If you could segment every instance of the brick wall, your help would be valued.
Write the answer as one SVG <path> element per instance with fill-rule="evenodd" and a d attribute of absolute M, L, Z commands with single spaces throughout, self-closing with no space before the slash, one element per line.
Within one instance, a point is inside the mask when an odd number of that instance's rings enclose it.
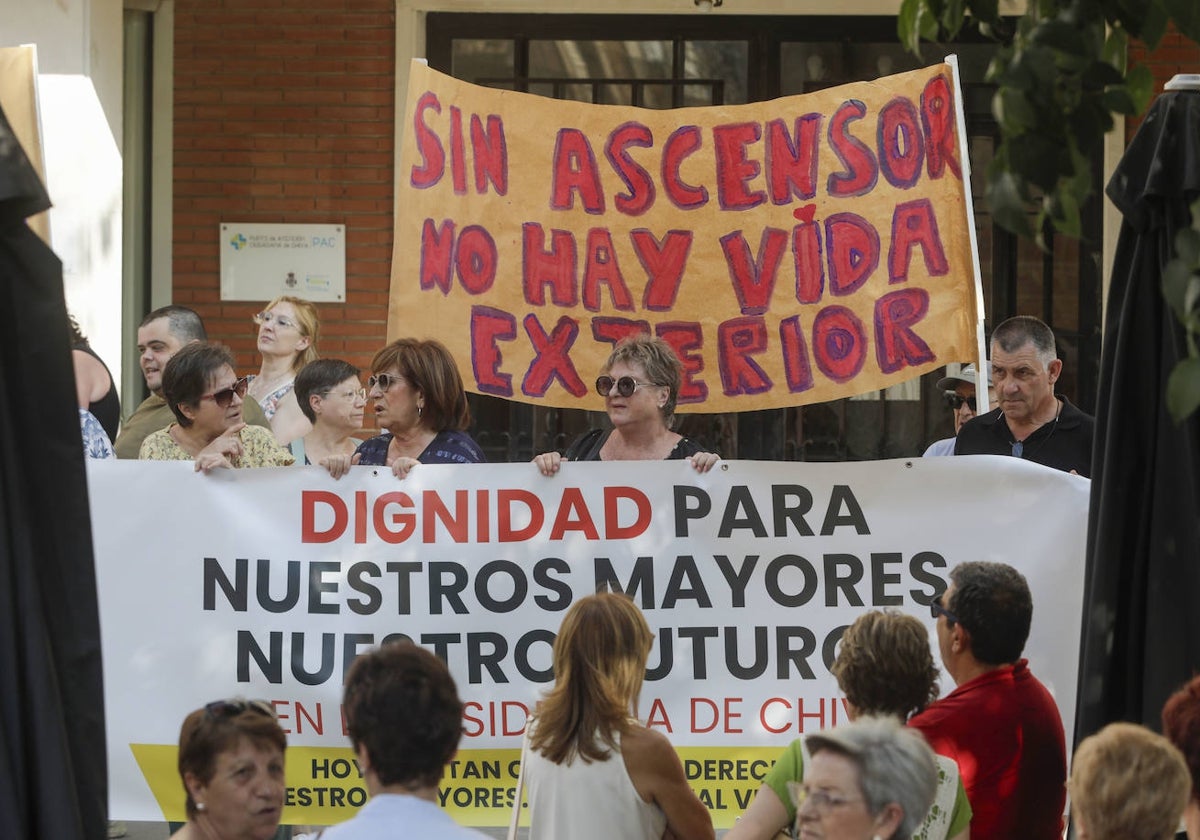
<path fill-rule="evenodd" d="M 1164 36 L 1156 49 L 1149 53 L 1144 44 L 1136 41 L 1130 45 L 1130 64 L 1144 64 L 1149 67 L 1154 77 L 1154 96 L 1161 94 L 1165 85 L 1174 75 L 1182 73 L 1200 73 L 1200 46 L 1179 33 L 1172 27 Z M 1127 137 L 1131 138 L 1141 120 L 1141 116 L 1127 120 Z"/>
<path fill-rule="evenodd" d="M 264 302 L 220 302 L 218 228 L 220 221 L 346 225 L 346 304 L 319 304 L 321 328 L 318 348 L 322 356 L 343 358 L 364 368 L 385 339 L 393 225 L 393 158 L 395 91 L 395 0 L 179 0 L 176 6 L 175 50 L 173 300 L 200 312 L 213 338 L 227 343 L 237 354 L 240 373 L 259 370 L 252 315 Z"/>

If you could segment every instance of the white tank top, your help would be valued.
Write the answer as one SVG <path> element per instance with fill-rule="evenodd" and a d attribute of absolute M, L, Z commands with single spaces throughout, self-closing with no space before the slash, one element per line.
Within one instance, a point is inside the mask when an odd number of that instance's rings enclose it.
<path fill-rule="evenodd" d="M 660 840 L 666 827 L 666 818 L 659 806 L 642 800 L 631 782 L 619 749 L 614 751 L 606 761 L 585 762 L 577 756 L 570 762 L 561 765 L 552 763 L 531 747 L 526 756 L 527 766 L 523 769 L 530 813 L 530 840 Z"/>

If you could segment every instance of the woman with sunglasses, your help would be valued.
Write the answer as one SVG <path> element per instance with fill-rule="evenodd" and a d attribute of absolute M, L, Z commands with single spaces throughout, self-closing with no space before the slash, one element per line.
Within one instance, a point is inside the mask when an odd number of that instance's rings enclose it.
<path fill-rule="evenodd" d="M 853 721 L 863 716 L 890 717 L 900 724 L 938 697 L 937 668 L 934 662 L 928 634 L 923 623 L 915 617 L 892 610 L 874 610 L 863 614 L 844 632 L 831 670 L 845 696 L 847 715 Z M 789 792 L 792 784 L 809 781 L 813 756 L 805 756 L 800 738 L 792 742 L 771 768 L 750 807 L 726 836 L 726 840 L 773 840 L 796 822 L 797 812 Z M 918 814 L 921 840 L 968 840 L 972 811 L 955 761 L 937 755 L 938 781 L 935 804 Z"/>
<path fill-rule="evenodd" d="M 190 713 L 182 724 L 179 743 L 178 768 L 184 786 L 187 822 L 172 835 L 173 840 L 267 840 L 275 836 L 282 814 L 286 789 L 284 767 L 286 736 L 269 701 L 236 699 L 215 701 Z"/>
<path fill-rule="evenodd" d="M 596 381 L 596 389 L 605 399 L 606 409 L 612 428 L 592 430 L 573 442 L 564 454 L 550 452 L 537 455 L 534 460 L 543 475 L 551 476 L 558 472 L 562 461 L 669 460 L 688 459 L 697 472 L 707 472 L 720 458 L 697 442 L 672 431 L 671 426 L 682 377 L 682 366 L 674 350 L 662 339 L 641 335 L 622 340 L 611 353 Z"/>
<path fill-rule="evenodd" d="M 163 397 L 177 421 L 166 428 L 148 435 L 141 446 L 139 458 L 147 460 L 194 460 L 196 470 L 207 473 L 214 468 L 235 468 L 291 465 L 294 460 L 291 454 L 277 443 L 270 431 L 258 426 L 247 426 L 242 415 L 242 403 L 247 391 L 247 380 L 236 377 L 232 353 L 223 346 L 197 342 L 184 346 L 167 363 L 162 374 Z"/>
<path fill-rule="evenodd" d="M 336 480 L 348 472 L 361 441 L 354 436 L 362 427 L 367 391 L 361 386 L 359 369 L 341 359 L 320 359 L 305 366 L 296 377 L 294 391 L 301 410 L 312 425 L 311 431 L 291 443 L 289 449 L 299 465 L 318 464 L 325 467 Z"/>
<path fill-rule="evenodd" d="M 287 295 L 276 298 L 252 318 L 258 326 L 257 348 L 263 358 L 259 375 L 249 377 L 249 395 L 260 403 L 278 442 L 285 446 L 308 432 L 312 425 L 301 410 L 293 390 L 295 377 L 304 366 L 318 358 L 316 346 L 319 329 L 319 322 L 316 306 L 302 298 Z"/>
<path fill-rule="evenodd" d="M 460 464 L 483 463 L 486 459 L 481 449 L 465 431 L 470 422 L 470 414 L 460 375 L 449 351 L 438 341 L 403 338 L 395 341 L 378 352 L 372 362 L 372 374 L 368 380 L 368 397 L 373 400 L 376 423 L 387 432 L 362 443 L 353 463 L 365 465 L 389 466 L 397 478 L 404 478 L 415 464 Z"/>

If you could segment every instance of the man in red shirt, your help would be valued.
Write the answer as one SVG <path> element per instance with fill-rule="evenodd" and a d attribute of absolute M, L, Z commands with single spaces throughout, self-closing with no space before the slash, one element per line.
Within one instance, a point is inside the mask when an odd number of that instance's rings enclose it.
<path fill-rule="evenodd" d="M 923 732 L 936 753 L 955 759 L 974 813 L 970 828 L 972 840 L 1060 840 L 1067 770 L 1064 731 L 1060 714 L 1050 693 L 1029 671 L 1027 660 L 1020 658 L 1029 633 L 1032 614 L 1032 598 L 1025 577 L 1007 564 L 969 561 L 952 569 L 949 588 L 932 603 L 942 661 L 958 687 L 911 719 L 908 724 Z"/>

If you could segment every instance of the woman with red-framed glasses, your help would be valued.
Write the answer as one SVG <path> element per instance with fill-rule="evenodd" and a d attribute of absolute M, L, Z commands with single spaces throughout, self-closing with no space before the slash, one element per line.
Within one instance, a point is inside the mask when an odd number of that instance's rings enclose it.
<path fill-rule="evenodd" d="M 622 340 L 609 357 L 596 381 L 596 390 L 603 396 L 611 428 L 592 430 L 573 442 L 564 453 L 552 452 L 540 454 L 533 459 L 544 476 L 557 474 L 563 461 L 670 460 L 688 459 L 697 472 L 708 472 L 720 457 L 699 443 L 672 430 L 671 425 L 682 379 L 682 366 L 674 350 L 662 339 L 641 335 Z"/>
<path fill-rule="evenodd" d="M 194 460 L 195 469 L 206 473 L 215 468 L 236 468 L 292 465 L 294 457 L 279 444 L 269 430 L 258 426 L 247 426 L 242 415 L 242 404 L 247 392 L 247 380 L 235 376 L 233 355 L 223 346 L 205 343 L 193 343 L 182 348 L 167 362 L 162 375 L 163 395 L 177 422 L 146 437 L 138 457 L 145 460 Z"/>

